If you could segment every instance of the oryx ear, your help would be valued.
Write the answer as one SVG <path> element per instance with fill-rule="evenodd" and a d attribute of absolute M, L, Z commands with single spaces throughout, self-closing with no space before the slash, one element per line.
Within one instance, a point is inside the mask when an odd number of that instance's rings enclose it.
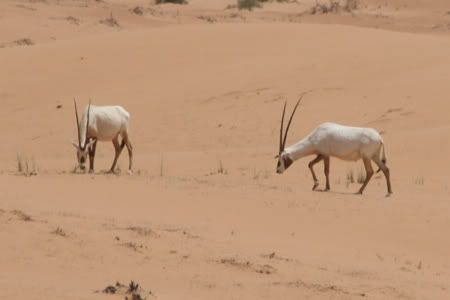
<path fill-rule="evenodd" d="M 77 149 L 79 149 L 79 147 L 77 143 L 73 142 L 70 143 Z"/>

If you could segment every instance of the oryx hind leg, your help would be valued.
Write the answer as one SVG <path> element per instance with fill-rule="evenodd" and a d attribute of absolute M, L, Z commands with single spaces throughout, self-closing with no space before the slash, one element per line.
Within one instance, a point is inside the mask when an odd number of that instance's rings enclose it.
<path fill-rule="evenodd" d="M 125 131 L 122 135 L 122 141 L 121 148 L 124 149 L 122 148 L 126 145 L 128 151 L 129 159 L 129 164 L 128 173 L 131 174 L 132 172 L 132 164 L 133 152 L 133 148 L 128 135 Z"/>
<path fill-rule="evenodd" d="M 362 194 L 365 188 L 369 182 L 374 173 L 371 163 L 371 160 L 367 158 L 363 158 L 363 160 L 366 172 L 366 177 L 364 182 L 361 187 L 357 193 L 358 194 Z"/>
<path fill-rule="evenodd" d="M 120 155 L 123 148 L 119 143 L 118 136 L 117 136 L 113 138 L 112 141 L 115 151 L 115 155 L 112 166 L 111 167 L 109 172 L 111 173 L 115 173 L 115 169 L 117 162 L 118 159 Z"/>
<path fill-rule="evenodd" d="M 382 172 L 383 172 L 386 179 L 387 189 L 388 191 L 388 195 L 392 194 L 391 184 L 390 179 L 390 171 L 389 169 L 384 162 L 380 160 L 379 156 L 376 156 L 373 158 L 372 159 Z"/>

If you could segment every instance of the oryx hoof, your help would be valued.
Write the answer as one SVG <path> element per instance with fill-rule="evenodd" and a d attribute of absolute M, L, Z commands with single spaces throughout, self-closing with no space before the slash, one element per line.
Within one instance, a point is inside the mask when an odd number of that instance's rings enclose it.
<path fill-rule="evenodd" d="M 90 174 L 94 174 L 94 170 L 92 169 L 91 169 L 87 172 Z"/>
<path fill-rule="evenodd" d="M 133 175 L 133 171 L 130 169 L 128 170 L 127 171 L 128 176 L 129 175 Z"/>
<path fill-rule="evenodd" d="M 315 191 L 319 184 L 319 182 L 315 182 L 312 188 L 312 191 Z"/>

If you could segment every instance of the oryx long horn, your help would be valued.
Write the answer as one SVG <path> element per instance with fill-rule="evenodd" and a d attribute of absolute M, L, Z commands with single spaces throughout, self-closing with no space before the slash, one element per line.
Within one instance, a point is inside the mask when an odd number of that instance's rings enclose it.
<path fill-rule="evenodd" d="M 78 136 L 78 144 L 80 148 L 81 146 L 81 142 L 80 131 L 80 127 L 78 114 L 77 105 L 75 98 L 72 100 L 74 100 L 74 104 L 76 117 L 77 128 Z"/>
<path fill-rule="evenodd" d="M 288 132 L 294 115 L 303 97 L 306 93 L 303 93 L 300 97 L 295 106 L 288 122 L 285 133 L 283 141 L 282 149 L 284 150 L 286 142 Z"/>
<path fill-rule="evenodd" d="M 89 102 L 87 114 L 87 120 L 85 134 L 85 146 L 88 141 L 87 138 L 88 140 L 88 132 L 90 116 L 91 99 L 90 98 Z"/>
<path fill-rule="evenodd" d="M 285 102 L 282 114 L 281 125 L 280 129 L 279 146 L 279 155 L 284 150 L 283 147 L 283 135 L 284 119 L 285 113 L 287 102 L 286 100 Z"/>

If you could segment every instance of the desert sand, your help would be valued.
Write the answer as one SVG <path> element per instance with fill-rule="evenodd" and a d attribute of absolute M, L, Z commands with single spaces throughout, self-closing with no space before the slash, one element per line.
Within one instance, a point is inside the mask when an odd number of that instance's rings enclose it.
<path fill-rule="evenodd" d="M 250 12 L 227 7 L 236 1 L 191 0 L 188 5 L 155 5 L 151 1 L 87 0 L 1 0 L 0 5 L 0 127 L 2 131 L 0 154 L 0 299 L 124 299 L 124 294 L 108 295 L 100 291 L 117 281 L 127 284 L 133 280 L 146 290 L 147 299 L 450 299 L 450 116 L 450 4 L 448 0 L 359 0 L 357 9 L 312 15 L 309 11 L 316 1 L 292 3 L 269 3 Z M 310 89 L 293 121 L 288 143 L 297 141 L 322 122 L 329 121 L 378 129 L 385 141 L 394 194 L 387 198 L 383 174 L 376 174 L 361 197 L 353 194 L 360 184 L 349 179 L 351 173 L 356 181 L 363 169 L 362 162 L 352 163 L 331 159 L 331 192 L 313 192 L 307 157 L 297 162 L 281 176 L 275 173 L 279 125 L 283 103 L 287 99 L 289 111 L 301 93 Z M 95 175 L 72 173 L 77 160 L 71 142 L 77 140 L 72 98 L 84 106 L 91 99 L 96 105 L 122 104 L 131 114 L 130 137 L 135 149 L 134 175 L 126 175 L 127 152 L 120 157 L 120 175 L 105 175 L 114 157 L 111 143 L 98 143 Z M 324 188 L 323 164 L 315 167 Z"/>

